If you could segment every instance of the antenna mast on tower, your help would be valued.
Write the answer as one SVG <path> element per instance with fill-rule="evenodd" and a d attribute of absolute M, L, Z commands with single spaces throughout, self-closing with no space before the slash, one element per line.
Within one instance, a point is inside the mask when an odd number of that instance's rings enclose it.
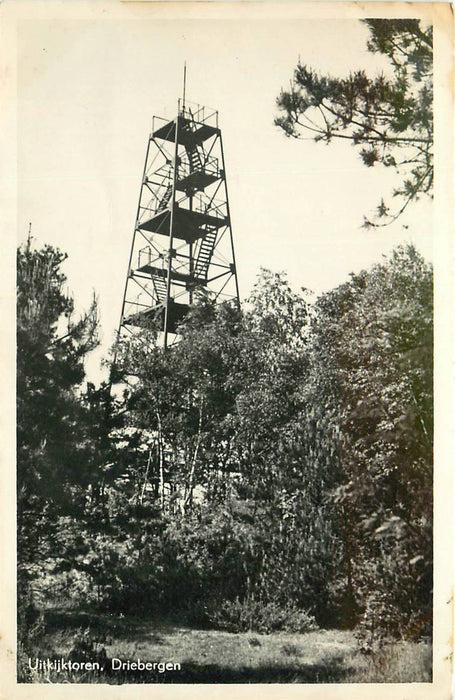
<path fill-rule="evenodd" d="M 186 84 L 186 60 L 184 63 L 184 68 L 183 87 L 182 107 L 183 110 L 185 110 L 185 104 Z"/>

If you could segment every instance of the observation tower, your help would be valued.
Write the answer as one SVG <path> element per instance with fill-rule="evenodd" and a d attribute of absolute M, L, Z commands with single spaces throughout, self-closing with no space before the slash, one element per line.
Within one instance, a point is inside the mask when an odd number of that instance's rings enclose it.
<path fill-rule="evenodd" d="M 193 303 L 198 290 L 203 290 L 218 302 L 229 300 L 239 303 L 239 294 L 227 188 L 222 137 L 218 122 L 218 111 L 187 102 L 178 100 L 177 116 L 170 121 L 157 117 L 153 118 L 152 132 L 148 139 L 145 161 L 123 299 L 119 332 L 137 333 L 143 328 L 156 323 L 161 344 L 165 348 L 178 340 L 178 325 Z"/>

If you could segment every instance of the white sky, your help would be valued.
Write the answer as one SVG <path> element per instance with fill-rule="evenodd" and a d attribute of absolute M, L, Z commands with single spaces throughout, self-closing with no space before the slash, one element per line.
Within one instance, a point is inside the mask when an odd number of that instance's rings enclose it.
<path fill-rule="evenodd" d="M 402 241 L 413 241 L 428 260 L 432 258 L 432 207 L 428 201 L 417 204 L 392 226 L 375 232 L 360 228 L 363 219 L 393 187 L 389 170 L 365 168 L 355 148 L 343 142 L 326 145 L 288 139 L 273 123 L 276 97 L 282 86 L 287 86 L 299 56 L 304 63 L 339 76 L 361 67 L 374 74 L 381 60 L 366 51 L 367 29 L 356 20 L 157 20 L 140 18 L 124 20 L 22 20 L 18 35 L 18 206 L 19 240 L 26 238 L 29 220 L 38 243 L 48 242 L 69 253 L 65 269 L 78 308 L 87 307 L 93 290 L 99 295 L 103 346 L 87 364 L 89 378 L 97 380 L 100 357 L 106 353 L 118 324 L 147 141 L 154 115 L 174 118 L 182 88 L 183 61 L 188 65 L 187 99 L 216 108 L 220 114 L 241 298 L 247 297 L 261 266 L 286 271 L 293 286 L 321 292 L 346 280 L 349 273 L 370 265 Z"/>

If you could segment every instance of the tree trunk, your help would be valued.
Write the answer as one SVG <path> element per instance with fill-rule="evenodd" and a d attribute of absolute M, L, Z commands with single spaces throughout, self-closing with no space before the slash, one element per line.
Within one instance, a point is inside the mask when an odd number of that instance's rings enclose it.
<path fill-rule="evenodd" d="M 183 504 L 183 510 L 185 513 L 192 498 L 194 484 L 194 476 L 196 463 L 201 442 L 202 436 L 202 429 L 203 407 L 204 401 L 201 395 L 199 406 L 199 417 L 198 430 L 195 447 L 192 459 L 190 471 L 187 484 L 185 488 L 185 492 Z"/>
<path fill-rule="evenodd" d="M 159 463 L 159 494 L 161 511 L 164 512 L 165 501 L 164 496 L 165 496 L 164 489 L 164 457 L 163 450 L 162 427 L 161 420 L 159 412 L 157 410 L 156 414 L 157 418 L 158 430 L 158 441 Z"/>

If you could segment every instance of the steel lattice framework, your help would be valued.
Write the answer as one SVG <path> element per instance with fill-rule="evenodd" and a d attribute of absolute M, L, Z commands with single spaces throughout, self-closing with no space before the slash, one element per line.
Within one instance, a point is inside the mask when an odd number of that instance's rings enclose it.
<path fill-rule="evenodd" d="M 232 300 L 239 303 L 239 295 L 227 189 L 222 138 L 218 123 L 218 112 L 198 105 L 190 105 L 179 99 L 177 117 L 171 121 L 154 116 L 152 131 L 149 137 L 122 307 L 119 333 L 125 331 L 132 333 L 152 323 L 157 323 L 164 348 L 178 339 L 178 324 L 185 316 L 198 289 L 203 289 L 217 301 Z"/>

